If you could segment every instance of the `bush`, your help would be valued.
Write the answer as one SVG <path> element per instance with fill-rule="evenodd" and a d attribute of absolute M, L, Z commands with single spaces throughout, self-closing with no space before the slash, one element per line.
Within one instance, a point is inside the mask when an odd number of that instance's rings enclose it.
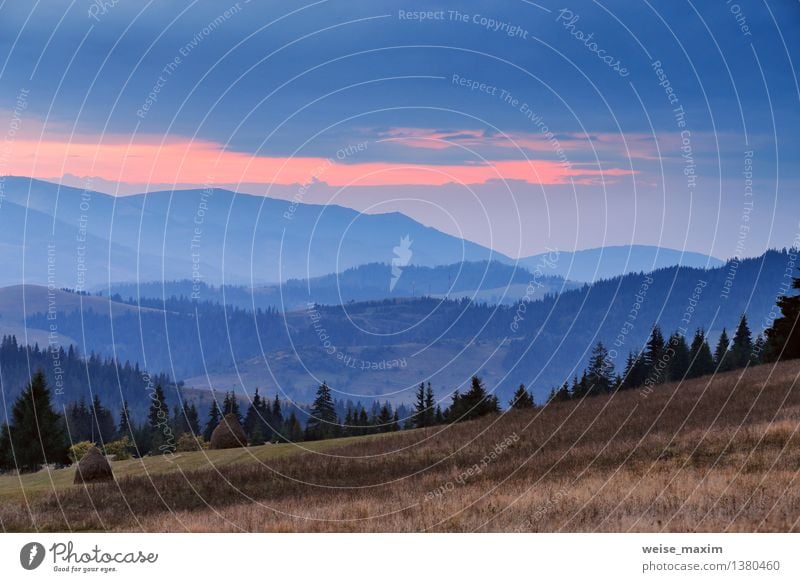
<path fill-rule="evenodd" d="M 179 452 L 192 452 L 208 448 L 208 443 L 206 443 L 202 436 L 195 436 L 189 433 L 182 433 L 178 439 L 176 451 Z"/>
<path fill-rule="evenodd" d="M 88 451 L 92 447 L 96 445 L 90 441 L 83 441 L 76 443 L 69 448 L 69 459 L 74 463 L 78 462 Z"/>
<path fill-rule="evenodd" d="M 117 440 L 110 442 L 105 445 L 105 455 L 113 455 L 115 460 L 125 460 L 131 458 L 131 444 L 128 437 L 125 436 Z"/>

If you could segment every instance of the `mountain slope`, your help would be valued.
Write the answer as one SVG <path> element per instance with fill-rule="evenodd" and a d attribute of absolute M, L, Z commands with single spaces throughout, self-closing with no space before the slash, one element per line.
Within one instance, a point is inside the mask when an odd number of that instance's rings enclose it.
<path fill-rule="evenodd" d="M 19 177 L 5 179 L 3 207 L 0 213 L 0 245 L 7 268 L 0 274 L 0 284 L 28 283 L 43 284 L 54 278 L 57 287 L 106 288 L 110 283 L 166 281 L 188 279 L 198 282 L 259 285 L 297 279 L 315 278 L 371 263 L 432 267 L 467 262 L 496 261 L 568 279 L 584 281 L 674 265 L 715 266 L 719 261 L 701 255 L 651 247 L 630 246 L 559 253 L 556 262 L 548 262 L 552 253 L 516 260 L 495 251 L 426 226 L 400 213 L 366 214 L 336 205 L 316 205 L 235 193 L 220 189 L 167 191 L 120 197 Z M 56 257 L 57 269 L 47 271 L 49 252 Z"/>
<path fill-rule="evenodd" d="M 714 268 L 722 265 L 724 261 L 699 253 L 670 249 L 661 247 L 641 245 L 627 245 L 623 246 L 612 246 L 569 252 L 563 251 L 546 253 L 520 259 L 520 265 L 534 270 L 537 266 L 545 268 L 551 274 L 575 281 L 592 282 L 630 273 L 647 272 L 676 265 L 699 268 Z"/>

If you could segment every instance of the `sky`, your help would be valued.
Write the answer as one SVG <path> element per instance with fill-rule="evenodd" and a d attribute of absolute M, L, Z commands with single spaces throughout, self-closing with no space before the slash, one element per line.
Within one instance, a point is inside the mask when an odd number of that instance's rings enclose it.
<path fill-rule="evenodd" d="M 767 247 L 789 246 L 800 237 L 799 152 L 800 100 L 797 65 L 800 54 L 800 4 L 795 0 L 768 2 L 528 2 L 400 2 L 337 0 L 310 2 L 130 2 L 122 0 L 4 3 L 0 11 L 0 173 L 25 175 L 119 195 L 212 184 L 247 193 L 321 204 L 334 203 L 370 213 L 400 211 L 427 225 L 483 244 L 511 256 L 621 244 L 649 244 L 704 253 L 721 258 L 758 255 Z"/>

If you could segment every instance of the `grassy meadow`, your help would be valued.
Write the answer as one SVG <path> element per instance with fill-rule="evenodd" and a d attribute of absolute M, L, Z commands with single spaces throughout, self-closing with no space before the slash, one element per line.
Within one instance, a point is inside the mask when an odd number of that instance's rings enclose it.
<path fill-rule="evenodd" d="M 112 463 L 116 482 L 86 486 L 72 486 L 74 468 L 0 478 L 0 526 L 5 531 L 314 531 L 459 531 L 546 532 L 557 531 L 800 531 L 800 390 L 797 385 L 800 362 L 794 361 L 656 387 L 650 395 L 636 390 L 487 417 L 471 422 L 369 437 L 177 454 L 173 459 L 158 457 Z"/>

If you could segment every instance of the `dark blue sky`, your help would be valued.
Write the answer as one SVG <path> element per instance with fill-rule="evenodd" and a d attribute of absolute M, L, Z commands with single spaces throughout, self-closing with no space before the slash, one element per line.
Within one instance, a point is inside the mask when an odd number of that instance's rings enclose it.
<path fill-rule="evenodd" d="M 304 5 L 298 2 L 155 2 L 100 1 L 5 3 L 0 10 L 0 110 L 13 121 L 22 91 L 25 108 L 9 156 L 0 161 L 1 173 L 26 173 L 76 184 L 90 175 L 105 191 L 127 192 L 204 183 L 190 166 L 172 176 L 162 168 L 126 167 L 115 145 L 132 143 L 143 148 L 128 155 L 148 158 L 151 145 L 200 143 L 220 156 L 215 181 L 246 191 L 291 198 L 302 182 L 320 182 L 305 195 L 310 202 L 335 201 L 369 211 L 400 210 L 427 224 L 494 246 L 509 254 L 532 254 L 549 245 L 566 248 L 635 242 L 695 250 L 721 257 L 759 253 L 767 246 L 789 246 L 799 229 L 798 171 L 800 2 L 790 0 L 775 2 L 498 2 L 428 2 L 328 1 Z M 159 164 L 172 167 L 197 153 L 187 146 L 177 163 L 163 150 Z M 743 209 L 752 201 L 745 246 L 739 246 Z M 272 174 L 272 164 L 286 165 L 286 158 L 303 158 L 285 175 Z M 457 186 L 424 179 L 439 166 Z M 753 194 L 745 197 L 744 169 L 752 159 Z M 503 174 L 489 180 L 474 168 L 489 164 Z M 244 171 L 238 162 L 252 156 L 259 158 L 258 170 Z M 336 164 L 324 174 L 307 170 L 328 158 Z M 379 171 L 382 177 L 351 183 L 353 170 L 358 175 Z M 86 149 L 70 149 L 75 143 L 98 150 L 87 170 Z M 383 171 L 399 164 L 416 164 L 421 171 Z M 355 153 L 336 154 L 359 142 L 369 144 Z M 524 165 L 529 158 L 537 169 L 528 177 Z"/>

